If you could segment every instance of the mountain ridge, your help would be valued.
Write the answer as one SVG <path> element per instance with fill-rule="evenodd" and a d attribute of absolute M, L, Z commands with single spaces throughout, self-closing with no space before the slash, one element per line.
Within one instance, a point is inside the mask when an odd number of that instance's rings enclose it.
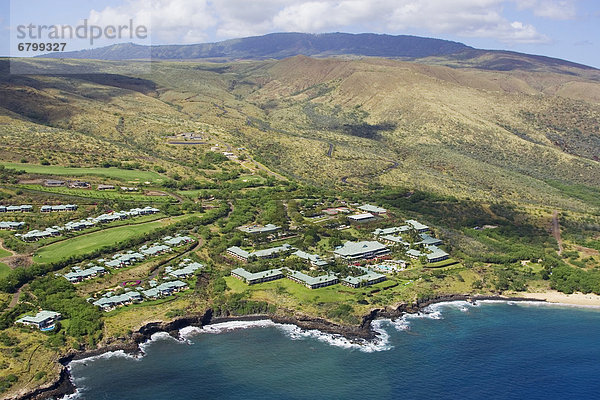
<path fill-rule="evenodd" d="M 482 63 L 473 67 L 494 70 L 533 69 L 547 68 L 554 69 L 574 68 L 584 70 L 598 70 L 593 67 L 561 59 L 539 55 L 533 55 L 503 50 L 491 50 L 477 49 L 459 42 L 440 39 L 406 35 L 392 35 L 368 33 L 354 34 L 337 32 L 318 34 L 296 33 L 277 33 L 227 40 L 219 42 L 181 45 L 163 45 L 147 46 L 130 43 L 122 43 L 95 49 L 46 54 L 37 57 L 53 58 L 112 60 L 148 59 L 149 49 L 152 60 L 205 60 L 220 61 L 282 59 L 299 55 L 315 57 L 376 57 L 407 60 L 419 60 L 426 61 L 430 58 L 443 58 L 437 61 L 445 65 L 467 66 L 482 57 L 493 58 L 501 61 Z"/>

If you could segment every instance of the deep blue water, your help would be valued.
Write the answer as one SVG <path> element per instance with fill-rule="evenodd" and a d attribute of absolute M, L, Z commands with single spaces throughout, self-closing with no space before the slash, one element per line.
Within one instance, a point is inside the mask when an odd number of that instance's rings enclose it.
<path fill-rule="evenodd" d="M 456 303 L 434 307 L 433 318 L 411 318 L 394 324 L 383 322 L 378 326 L 387 333 L 379 343 L 366 348 L 370 353 L 340 340 L 333 346 L 329 336 L 302 332 L 290 326 L 271 326 L 232 330 L 220 334 L 199 333 L 188 336 L 187 344 L 166 338 L 154 340 L 143 348 L 146 355 L 139 359 L 123 356 L 103 357 L 76 362 L 71 365 L 74 380 L 80 391 L 77 397 L 90 400 L 101 399 L 266 399 L 580 399 L 600 398 L 600 310 L 498 303 L 474 307 Z"/>

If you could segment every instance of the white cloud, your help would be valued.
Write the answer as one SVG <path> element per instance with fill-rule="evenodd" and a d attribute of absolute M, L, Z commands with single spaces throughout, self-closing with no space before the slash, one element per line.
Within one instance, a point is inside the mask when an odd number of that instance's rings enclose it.
<path fill-rule="evenodd" d="M 320 32 L 343 31 L 366 31 L 400 34 L 410 32 L 426 32 L 432 35 L 441 34 L 469 37 L 491 38 L 508 44 L 549 42 L 549 38 L 537 31 L 535 27 L 527 22 L 510 20 L 504 14 L 504 6 L 511 2 L 516 4 L 517 9 L 529 11 L 539 17 L 558 19 L 572 18 L 575 14 L 575 0 L 349 0 L 131 0 L 125 0 L 122 6 L 90 12 L 90 20 L 113 24 L 118 21 L 132 17 L 144 21 L 152 19 L 153 42 L 172 43 L 179 42 L 188 43 L 204 41 L 213 34 L 219 39 L 258 35 L 274 31 Z"/>
<path fill-rule="evenodd" d="M 569 20 L 574 19 L 577 15 L 575 0 L 514 0 L 518 9 L 522 10 L 527 9 L 531 9 L 534 15 L 541 17 L 558 20 Z"/>

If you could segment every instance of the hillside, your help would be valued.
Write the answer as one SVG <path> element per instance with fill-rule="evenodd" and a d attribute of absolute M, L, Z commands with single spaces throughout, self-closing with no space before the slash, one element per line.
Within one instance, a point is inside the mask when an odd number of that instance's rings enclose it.
<path fill-rule="evenodd" d="M 174 130 L 209 130 L 234 145 L 248 147 L 259 159 L 285 173 L 314 184 L 343 187 L 372 184 L 390 185 L 485 201 L 505 201 L 583 210 L 591 205 L 587 199 L 600 187 L 600 118 L 598 73 L 588 69 L 578 76 L 566 72 L 494 71 L 471 68 L 453 68 L 382 59 L 349 60 L 319 59 L 299 56 L 277 61 L 249 61 L 223 64 L 155 62 L 151 75 L 123 76 L 119 69 L 136 63 L 102 62 L 103 68 L 112 67 L 116 74 L 29 77 L 3 76 L 2 88 L 4 154 L 15 161 L 24 156 L 34 162 L 42 156 L 63 164 L 64 160 L 54 153 L 61 150 L 61 139 L 50 148 L 34 139 L 58 129 L 97 150 L 65 155 L 72 162 L 94 165 L 108 153 L 160 163 L 164 162 L 186 173 L 181 160 L 193 158 L 193 150 L 167 145 L 163 137 Z M 92 73 L 99 63 L 83 60 L 71 63 Z M 42 63 L 51 69 L 53 61 L 24 61 L 30 63 Z M 65 139 L 64 150 L 72 140 Z"/>

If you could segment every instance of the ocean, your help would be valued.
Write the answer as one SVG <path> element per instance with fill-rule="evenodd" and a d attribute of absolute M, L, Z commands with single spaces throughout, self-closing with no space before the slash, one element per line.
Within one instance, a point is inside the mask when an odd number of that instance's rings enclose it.
<path fill-rule="evenodd" d="M 100 399 L 150 400 L 155 399 L 484 399 L 585 399 L 600 398 L 600 310 L 524 303 L 484 302 L 473 305 L 463 302 L 432 305 L 427 312 L 393 321 L 375 321 L 374 326 L 379 338 L 372 342 L 352 342 L 338 336 L 303 330 L 291 325 L 275 324 L 269 321 L 235 322 L 182 330 L 182 340 L 176 340 L 165 334 L 156 334 L 151 341 L 143 345 L 144 356 L 135 357 L 117 351 L 69 364 L 77 392 L 68 398 L 95 400 Z"/>

